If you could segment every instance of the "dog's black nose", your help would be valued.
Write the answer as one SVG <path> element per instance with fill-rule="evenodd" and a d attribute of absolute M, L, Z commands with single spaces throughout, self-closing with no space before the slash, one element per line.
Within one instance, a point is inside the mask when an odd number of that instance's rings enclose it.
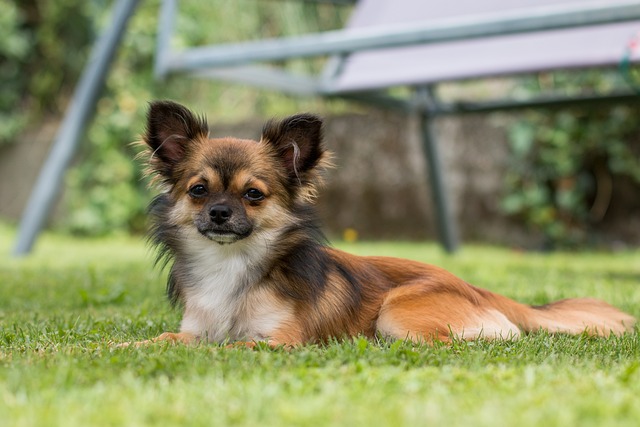
<path fill-rule="evenodd" d="M 232 214 L 232 210 L 228 206 L 224 205 L 214 205 L 210 210 L 209 214 L 212 221 L 217 224 L 220 225 L 228 221 Z"/>

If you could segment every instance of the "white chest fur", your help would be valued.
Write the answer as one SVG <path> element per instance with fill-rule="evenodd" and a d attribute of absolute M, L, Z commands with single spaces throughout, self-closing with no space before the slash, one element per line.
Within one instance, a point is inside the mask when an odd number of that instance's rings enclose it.
<path fill-rule="evenodd" d="M 210 341 L 239 340 L 262 340 L 269 337 L 271 331 L 275 330 L 286 315 L 286 310 L 267 295 L 265 290 L 259 288 L 259 282 L 262 272 L 260 267 L 268 255 L 268 240 L 263 236 L 256 236 L 228 245 L 220 245 L 192 233 L 185 241 L 182 262 L 188 271 L 189 283 L 183 283 L 185 311 L 181 326 L 181 332 L 188 332 Z"/>

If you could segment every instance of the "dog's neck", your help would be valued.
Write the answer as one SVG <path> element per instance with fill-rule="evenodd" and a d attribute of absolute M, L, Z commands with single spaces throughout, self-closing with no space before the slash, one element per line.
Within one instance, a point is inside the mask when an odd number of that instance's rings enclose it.
<path fill-rule="evenodd" d="M 259 233 L 246 239 L 230 244 L 220 244 L 208 239 L 192 229 L 185 229 L 180 232 L 187 238 L 180 239 L 181 244 L 175 261 L 183 265 L 191 278 L 193 284 L 205 282 L 209 285 L 218 288 L 229 288 L 230 291 L 239 292 L 245 287 L 260 279 L 270 256 L 271 236 L 264 236 Z"/>
<path fill-rule="evenodd" d="M 270 243 L 273 239 L 265 233 L 257 233 L 244 240 L 226 245 L 221 245 L 206 238 L 192 229 L 184 229 L 180 247 L 175 260 L 178 274 L 186 275 L 188 279 L 182 282 L 182 298 L 185 305 L 185 313 L 180 330 L 200 335 L 206 334 L 206 339 L 213 341 L 221 341 L 228 338 L 239 339 L 247 332 L 242 320 L 245 317 L 242 312 L 250 289 L 261 280 L 269 263 L 270 255 Z"/>

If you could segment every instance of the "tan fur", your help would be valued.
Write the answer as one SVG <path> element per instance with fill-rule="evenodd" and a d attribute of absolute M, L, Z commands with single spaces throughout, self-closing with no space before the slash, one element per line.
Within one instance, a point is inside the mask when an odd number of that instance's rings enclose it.
<path fill-rule="evenodd" d="M 470 285 L 443 269 L 414 261 L 387 257 L 359 257 L 326 246 L 318 239 L 310 208 L 329 157 L 322 144 L 320 119 L 311 115 L 300 115 L 266 125 L 260 142 L 230 138 L 209 139 L 205 122 L 174 102 L 152 103 L 147 131 L 143 138 L 150 150 L 149 167 L 163 191 L 153 206 L 154 241 L 174 259 L 169 292 L 172 299 L 182 304 L 184 314 L 180 333 L 166 333 L 148 342 L 163 341 L 186 343 L 201 341 L 232 341 L 251 348 L 259 340 L 271 346 L 288 346 L 362 334 L 370 338 L 380 334 L 392 338 L 431 342 L 435 340 L 449 342 L 453 339 L 516 339 L 523 332 L 545 331 L 574 334 L 586 333 L 599 336 L 618 335 L 633 329 L 636 319 L 601 301 L 592 299 L 569 299 L 538 307 L 532 307 Z M 217 217 L 221 205 L 229 219 Z"/>

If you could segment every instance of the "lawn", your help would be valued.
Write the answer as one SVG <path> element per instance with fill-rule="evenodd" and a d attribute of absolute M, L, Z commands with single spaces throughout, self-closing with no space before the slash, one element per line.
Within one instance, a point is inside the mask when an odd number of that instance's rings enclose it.
<path fill-rule="evenodd" d="M 376 342 L 358 338 L 323 346 L 312 345 L 290 351 L 230 349 L 209 345 L 188 347 L 159 344 L 144 348 L 114 349 L 111 343 L 151 337 L 178 326 L 179 316 L 164 299 L 164 275 L 152 268 L 152 259 L 141 238 L 118 237 L 96 240 L 80 240 L 58 235 L 44 235 L 32 257 L 18 260 L 8 257 L 15 230 L 0 225 L 0 424 L 4 426 L 140 426 L 145 425 L 226 426 L 319 426 L 323 425 L 376 426 L 426 425 L 435 426 L 637 426 L 640 419 L 640 333 L 636 332 L 620 338 L 600 339 L 534 334 L 515 342 L 457 342 L 450 346 L 416 346 L 402 342 Z M 356 243 L 338 245 L 359 254 L 383 254 L 412 258 L 442 266 L 475 284 L 534 305 L 569 296 L 596 296 L 640 317 L 640 251 L 533 254 L 492 247 L 468 245 L 456 256 L 447 256 L 433 243 Z"/>

